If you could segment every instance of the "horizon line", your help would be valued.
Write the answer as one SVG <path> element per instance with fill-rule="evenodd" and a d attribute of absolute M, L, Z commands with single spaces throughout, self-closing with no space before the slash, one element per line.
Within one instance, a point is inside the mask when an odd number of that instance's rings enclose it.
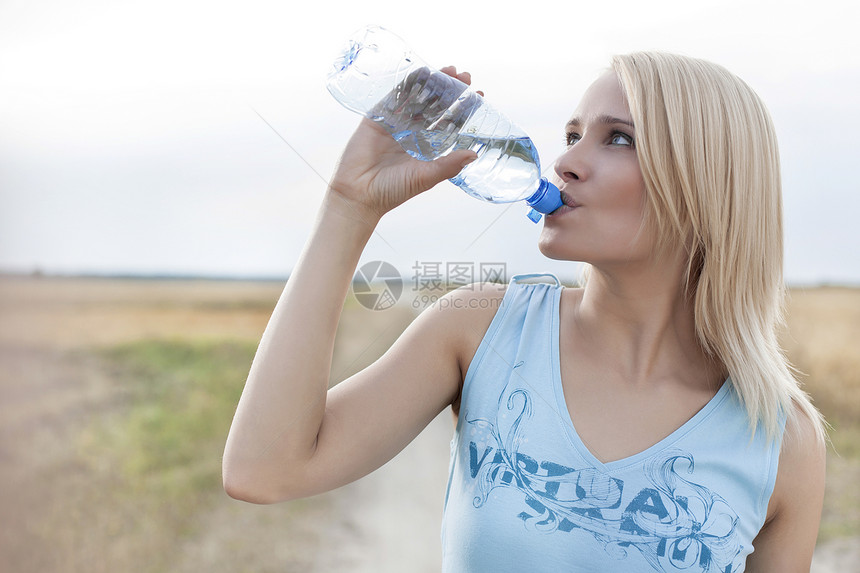
<path fill-rule="evenodd" d="M 29 271 L 5 269 L 0 268 L 0 278 L 69 279 L 104 279 L 154 281 L 204 280 L 209 281 L 240 282 L 283 282 L 288 280 L 291 273 L 281 274 L 248 274 L 153 272 L 130 271 L 122 272 L 100 271 L 73 271 L 67 272 L 36 269 Z M 822 279 L 817 281 L 786 281 L 785 286 L 790 289 L 805 288 L 841 288 L 856 289 L 860 288 L 860 280 L 853 282 Z"/>

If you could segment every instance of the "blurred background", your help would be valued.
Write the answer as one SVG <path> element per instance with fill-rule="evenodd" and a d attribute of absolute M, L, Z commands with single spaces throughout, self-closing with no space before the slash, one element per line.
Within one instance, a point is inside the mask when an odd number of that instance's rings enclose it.
<path fill-rule="evenodd" d="M 850 571 L 860 538 L 860 497 L 853 486 L 860 478 L 860 354 L 855 347 L 860 331 L 860 233 L 854 220 L 860 209 L 860 187 L 852 169 L 858 156 L 860 51 L 854 28 L 859 8 L 846 1 L 795 2 L 749 1 L 570 3 L 542 1 L 488 8 L 480 3 L 333 2 L 301 5 L 263 0 L 241 2 L 86 0 L 69 2 L 4 0 L 0 8 L 0 387 L 0 571 L 185 571 L 332 571 L 438 570 L 438 528 L 452 426 L 445 413 L 403 455 L 367 479 L 333 494 L 273 508 L 258 508 L 227 500 L 219 486 L 221 448 L 247 369 L 269 314 L 306 238 L 336 159 L 360 118 L 335 102 L 325 89 L 326 75 L 347 36 L 365 24 L 381 24 L 402 36 L 423 59 L 436 66 L 452 64 L 473 74 L 473 85 L 534 138 L 546 171 L 563 147 L 563 127 L 585 89 L 605 68 L 612 54 L 644 49 L 673 51 L 718 62 L 744 78 L 766 101 L 777 125 L 783 167 L 787 282 L 792 289 L 784 346 L 834 428 L 818 570 Z M 452 285 L 470 270 L 477 281 L 482 268 L 502 269 L 503 278 L 519 272 L 552 271 L 568 282 L 579 274 L 576 265 L 545 260 L 535 247 L 539 228 L 525 218 L 525 207 L 483 205 L 446 182 L 385 216 L 362 261 L 387 261 L 400 271 L 406 291 L 396 307 L 376 312 L 348 299 L 339 333 L 332 380 L 338 381 L 376 358 L 428 300 L 416 289 L 432 277 Z"/>

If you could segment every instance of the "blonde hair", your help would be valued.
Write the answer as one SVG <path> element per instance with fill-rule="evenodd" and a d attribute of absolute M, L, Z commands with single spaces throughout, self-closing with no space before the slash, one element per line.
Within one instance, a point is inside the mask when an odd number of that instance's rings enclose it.
<path fill-rule="evenodd" d="M 646 223 L 655 226 L 662 250 L 678 244 L 688 245 L 686 288 L 693 301 L 697 336 L 702 347 L 724 365 L 747 412 L 753 432 L 761 423 L 770 437 L 778 435 L 780 415 L 804 414 L 817 425 L 819 438 L 824 438 L 824 421 L 800 386 L 777 341 L 777 327 L 782 324 L 785 293 L 782 272 L 783 261 L 780 168 L 775 130 L 765 106 L 749 86 L 722 67 L 709 62 L 672 54 L 644 52 L 613 57 L 612 66 L 625 92 L 637 134 L 636 147 L 648 197 Z"/>

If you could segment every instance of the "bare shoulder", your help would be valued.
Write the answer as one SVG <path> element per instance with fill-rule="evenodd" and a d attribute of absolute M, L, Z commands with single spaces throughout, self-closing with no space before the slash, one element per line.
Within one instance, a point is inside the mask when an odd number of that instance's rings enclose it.
<path fill-rule="evenodd" d="M 788 417 L 780 451 L 777 480 L 775 485 L 773 497 L 776 504 L 775 513 L 783 512 L 785 506 L 794 504 L 801 492 L 805 492 L 803 497 L 807 499 L 819 488 L 823 497 L 826 456 L 826 444 L 819 430 L 819 421 L 815 419 L 799 405 L 795 403 L 793 412 Z"/>
<path fill-rule="evenodd" d="M 780 452 L 777 477 L 768 508 L 768 516 L 765 524 L 754 542 L 755 550 L 748 562 L 748 571 L 809 571 L 819 528 L 824 494 L 825 479 L 826 445 L 819 431 L 818 421 L 797 405 L 787 420 Z"/>
<path fill-rule="evenodd" d="M 500 306 L 507 290 L 507 285 L 494 283 L 474 283 L 451 291 L 440 298 L 421 314 L 436 314 L 438 319 L 450 324 L 457 324 L 470 330 L 479 330 L 482 337 Z"/>
<path fill-rule="evenodd" d="M 565 287 L 561 296 L 561 304 L 564 310 L 565 306 L 569 310 L 578 307 L 582 301 L 584 292 L 584 288 L 580 287 Z"/>
<path fill-rule="evenodd" d="M 500 305 L 507 290 L 507 285 L 498 283 L 474 283 L 456 289 L 449 292 L 438 300 L 435 306 L 440 310 L 450 309 L 463 312 L 457 315 L 462 318 L 471 319 L 485 318 L 489 316 L 491 320 Z"/>
<path fill-rule="evenodd" d="M 464 376 L 470 362 L 501 304 L 507 289 L 507 285 L 494 283 L 475 283 L 461 287 L 446 294 L 422 312 L 419 320 L 431 321 L 438 332 L 443 331 L 457 357 L 462 376 Z"/>

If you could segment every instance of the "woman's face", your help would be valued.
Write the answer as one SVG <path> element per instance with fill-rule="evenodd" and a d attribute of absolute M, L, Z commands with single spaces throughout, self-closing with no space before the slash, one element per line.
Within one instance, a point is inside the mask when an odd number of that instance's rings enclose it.
<path fill-rule="evenodd" d="M 567 148 L 554 164 L 555 182 L 560 188 L 564 205 L 546 217 L 539 243 L 540 251 L 550 258 L 587 262 L 599 267 L 616 263 L 631 263 L 653 255 L 653 233 L 643 226 L 645 211 L 645 187 L 635 149 L 635 133 L 627 103 L 617 77 L 612 71 L 595 81 L 587 91 L 566 127 Z"/>

